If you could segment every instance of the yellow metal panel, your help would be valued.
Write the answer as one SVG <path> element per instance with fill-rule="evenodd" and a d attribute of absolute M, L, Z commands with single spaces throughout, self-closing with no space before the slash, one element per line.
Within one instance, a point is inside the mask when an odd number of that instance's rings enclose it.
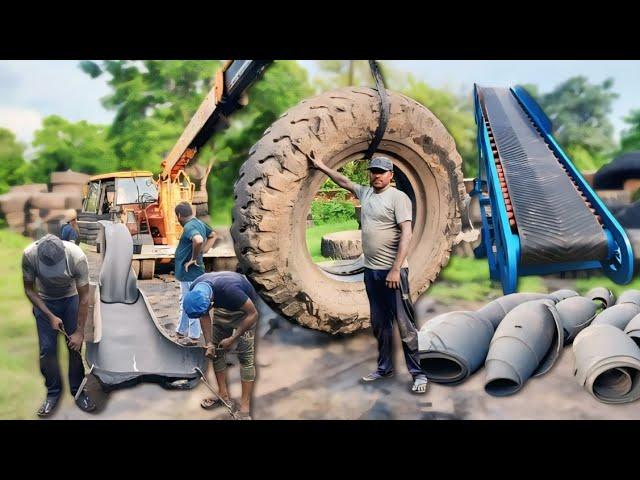
<path fill-rule="evenodd" d="M 159 198 L 159 207 L 163 213 L 164 235 L 167 240 L 167 245 L 173 246 L 177 244 L 179 238 L 182 233 L 182 227 L 178 221 L 175 212 L 175 206 L 182 201 L 192 202 L 195 186 L 183 170 L 180 170 L 173 181 L 169 178 L 162 180 L 158 180 Z"/>
<path fill-rule="evenodd" d="M 146 177 L 152 177 L 153 173 L 149 171 L 122 171 L 118 172 L 114 172 L 91 176 L 88 181 L 94 181 L 110 179 L 121 178 Z"/>

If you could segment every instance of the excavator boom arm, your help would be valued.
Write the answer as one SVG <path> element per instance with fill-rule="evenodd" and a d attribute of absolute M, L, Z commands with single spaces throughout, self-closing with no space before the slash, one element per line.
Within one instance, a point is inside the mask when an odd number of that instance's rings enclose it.
<path fill-rule="evenodd" d="M 227 126 L 226 119 L 236 110 L 242 106 L 241 101 L 243 95 L 271 62 L 271 60 L 233 60 L 228 62 L 216 73 L 215 84 L 198 109 L 174 146 L 162 163 L 163 170 L 161 174 L 161 179 L 174 178 L 191 160 L 197 153 L 202 146 L 206 144 L 213 134 Z"/>

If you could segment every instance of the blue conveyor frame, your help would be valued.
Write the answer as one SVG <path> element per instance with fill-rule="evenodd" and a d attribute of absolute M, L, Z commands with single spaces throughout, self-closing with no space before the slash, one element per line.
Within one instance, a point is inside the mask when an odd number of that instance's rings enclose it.
<path fill-rule="evenodd" d="M 474 91 L 475 118 L 477 126 L 477 141 L 479 161 L 478 176 L 474 181 L 474 187 L 470 195 L 478 196 L 482 221 L 482 240 L 475 252 L 477 258 L 488 258 L 490 278 L 501 283 L 505 295 L 516 292 L 519 276 L 538 275 L 589 269 L 602 269 L 607 276 L 617 284 L 628 284 L 633 277 L 634 259 L 630 242 L 623 229 L 583 177 L 553 137 L 552 132 L 552 123 L 539 106 L 523 87 L 517 86 L 510 89 L 522 108 L 529 116 L 556 157 L 565 167 L 601 218 L 608 244 L 608 254 L 605 260 L 586 260 L 581 262 L 559 263 L 540 265 L 522 265 L 520 261 L 520 241 L 517 233 L 512 231 L 510 225 L 490 142 L 486 118 L 482 109 L 476 84 Z"/>

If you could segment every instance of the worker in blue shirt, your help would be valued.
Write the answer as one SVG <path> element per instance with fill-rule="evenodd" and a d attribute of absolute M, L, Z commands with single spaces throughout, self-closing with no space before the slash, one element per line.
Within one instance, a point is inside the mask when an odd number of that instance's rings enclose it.
<path fill-rule="evenodd" d="M 212 228 L 194 216 L 192 206 L 187 202 L 182 202 L 175 206 L 175 212 L 179 222 L 184 228 L 175 252 L 175 264 L 174 269 L 176 278 L 180 283 L 181 290 L 180 307 L 180 319 L 176 331 L 180 343 L 186 346 L 196 345 L 201 335 L 201 328 L 198 320 L 189 318 L 184 311 L 183 300 L 185 295 L 193 281 L 205 272 L 204 263 L 202 254 L 208 251 L 213 245 L 216 239 L 216 235 Z"/>
<path fill-rule="evenodd" d="M 74 210 L 69 220 L 66 224 L 62 226 L 60 233 L 60 238 L 64 241 L 74 242 L 78 246 L 80 242 L 79 235 L 79 229 L 77 221 L 77 216 Z"/>

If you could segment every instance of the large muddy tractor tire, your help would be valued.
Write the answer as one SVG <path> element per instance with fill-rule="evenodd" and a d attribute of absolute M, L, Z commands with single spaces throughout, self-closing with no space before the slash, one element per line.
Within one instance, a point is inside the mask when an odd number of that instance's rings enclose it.
<path fill-rule="evenodd" d="M 305 240 L 305 224 L 313 197 L 327 177 L 309 166 L 309 158 L 320 159 L 333 168 L 338 168 L 352 160 L 361 159 L 371 141 L 379 120 L 379 98 L 376 90 L 368 88 L 342 88 L 301 102 L 279 118 L 250 151 L 248 160 L 242 165 L 235 187 L 232 234 L 241 270 L 248 275 L 264 299 L 277 311 L 304 326 L 335 334 L 350 333 L 369 326 L 369 306 L 363 282 L 356 277 L 336 280 L 312 262 Z M 456 149 L 454 140 L 439 120 L 425 107 L 410 99 L 389 91 L 390 114 L 385 134 L 377 152 L 389 156 L 395 164 L 395 177 L 398 188 L 408 194 L 413 204 L 413 235 L 409 253 L 410 279 L 413 300 L 426 289 L 448 262 L 452 245 L 461 228 L 460 211 L 466 194 L 461 169 L 462 160 Z"/>

